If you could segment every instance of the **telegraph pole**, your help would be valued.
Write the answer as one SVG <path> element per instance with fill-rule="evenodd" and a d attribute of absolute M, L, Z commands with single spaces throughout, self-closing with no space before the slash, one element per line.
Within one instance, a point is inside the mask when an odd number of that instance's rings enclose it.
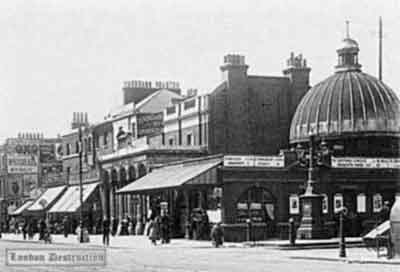
<path fill-rule="evenodd" d="M 80 243 L 82 243 L 84 242 L 83 235 L 83 191 L 82 165 L 83 146 L 82 143 L 82 127 L 80 123 L 78 131 L 79 143 L 79 176 L 80 196 L 80 209 L 79 213 L 80 223 Z"/>

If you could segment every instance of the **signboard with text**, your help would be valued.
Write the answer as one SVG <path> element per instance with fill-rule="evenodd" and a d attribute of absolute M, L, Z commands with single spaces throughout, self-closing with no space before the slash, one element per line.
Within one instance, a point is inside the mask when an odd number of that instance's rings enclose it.
<path fill-rule="evenodd" d="M 37 173 L 38 171 L 38 161 L 37 156 L 33 155 L 17 154 L 8 154 L 7 157 L 7 172 L 10 174 L 16 174 L 33 173 Z"/>
<path fill-rule="evenodd" d="M 253 156 L 249 155 L 245 156 L 235 155 L 227 155 L 229 156 L 224 156 L 224 166 L 229 167 L 284 167 L 284 156 Z"/>
<path fill-rule="evenodd" d="M 400 169 L 400 158 L 373 158 L 353 157 L 332 157 L 331 164 L 333 168 L 355 168 L 376 169 Z"/>

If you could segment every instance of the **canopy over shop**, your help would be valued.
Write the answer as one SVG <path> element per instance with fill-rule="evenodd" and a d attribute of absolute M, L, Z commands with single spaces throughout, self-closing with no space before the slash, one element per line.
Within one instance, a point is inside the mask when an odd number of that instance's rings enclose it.
<path fill-rule="evenodd" d="M 67 187 L 67 186 L 63 185 L 65 186 L 60 186 L 48 188 L 39 198 L 35 200 L 33 204 L 27 208 L 23 214 L 29 215 L 36 216 L 45 216 L 47 211 L 51 208 L 54 204 L 65 191 Z"/>
<path fill-rule="evenodd" d="M 221 158 L 211 158 L 213 159 L 191 160 L 168 165 L 154 170 L 145 176 L 129 184 L 117 191 L 120 194 L 130 194 L 139 195 L 140 215 L 143 224 L 150 215 L 159 214 L 161 208 L 167 210 L 174 223 L 174 234 L 179 237 L 185 233 L 185 227 L 189 222 L 192 212 L 200 208 L 205 211 L 209 209 L 215 210 L 218 206 L 214 194 L 214 189 L 217 185 L 217 168 L 222 162 Z M 163 202 L 168 205 L 160 205 Z"/>
<path fill-rule="evenodd" d="M 11 213 L 9 214 L 12 216 L 21 216 L 26 209 L 31 206 L 34 202 L 34 200 L 28 200 L 19 207 L 14 211 Z"/>

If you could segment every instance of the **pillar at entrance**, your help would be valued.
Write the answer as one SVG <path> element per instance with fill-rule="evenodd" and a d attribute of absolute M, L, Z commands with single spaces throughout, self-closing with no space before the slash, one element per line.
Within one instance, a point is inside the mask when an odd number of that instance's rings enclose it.
<path fill-rule="evenodd" d="M 391 209 L 390 216 L 390 217 L 391 239 L 393 244 L 393 251 L 394 249 L 393 256 L 395 258 L 400 258 L 400 193 L 397 193 L 395 202 Z"/>

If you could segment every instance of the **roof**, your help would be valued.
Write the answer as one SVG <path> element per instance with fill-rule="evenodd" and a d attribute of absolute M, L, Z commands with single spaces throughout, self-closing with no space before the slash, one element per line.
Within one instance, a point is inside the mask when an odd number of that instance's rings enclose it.
<path fill-rule="evenodd" d="M 355 135 L 360 136 L 364 135 L 383 136 L 387 135 L 394 136 L 400 136 L 400 102 L 394 91 L 382 82 L 374 77 L 360 71 L 352 70 L 336 73 L 316 85 L 308 91 L 299 104 L 293 117 L 290 132 L 290 142 L 293 143 L 297 142 L 308 141 L 310 135 L 320 136 L 329 138 L 334 137 L 340 137 L 346 135 Z"/>
<path fill-rule="evenodd" d="M 77 186 L 73 186 L 69 187 L 63 195 L 54 205 L 49 211 L 49 213 L 66 212 L 76 212 L 80 206 L 80 187 L 79 185 Z M 84 184 L 82 185 L 83 191 L 83 202 L 85 202 L 88 198 L 94 191 L 99 184 L 98 182 L 96 183 Z"/>
<path fill-rule="evenodd" d="M 183 185 L 206 184 L 212 184 L 216 183 L 216 171 L 213 172 L 209 170 L 216 169 L 216 166 L 220 165 L 222 161 L 221 159 L 211 159 L 213 160 L 199 161 L 192 161 L 164 167 L 154 170 L 143 177 L 129 184 L 116 192 L 119 193 L 124 193 L 144 191 L 155 190 L 178 187 Z"/>
<path fill-rule="evenodd" d="M 61 186 L 60 186 L 49 188 L 26 210 L 31 211 L 40 211 L 44 210 L 50 206 L 64 191 L 66 187 L 65 185 Z"/>
<path fill-rule="evenodd" d="M 22 212 L 26 210 L 29 206 L 31 206 L 34 202 L 33 200 L 29 200 L 27 201 L 19 207 L 13 212 L 9 215 L 16 216 L 22 214 Z"/>

